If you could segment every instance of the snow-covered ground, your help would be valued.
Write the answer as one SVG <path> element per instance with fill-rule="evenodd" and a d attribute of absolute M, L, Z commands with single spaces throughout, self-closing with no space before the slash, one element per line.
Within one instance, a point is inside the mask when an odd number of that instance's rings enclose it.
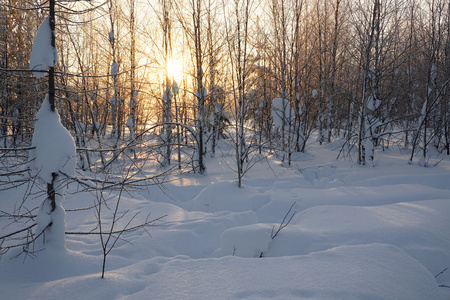
<path fill-rule="evenodd" d="M 243 187 L 239 189 L 233 172 L 229 167 L 232 163 L 232 149 L 207 159 L 207 175 L 192 174 L 177 176 L 162 189 L 152 186 L 149 192 L 137 191 L 122 195 L 120 211 L 140 212 L 137 221 L 142 221 L 149 212 L 155 218 L 167 214 L 160 227 L 150 227 L 151 238 L 142 229 L 123 236 L 128 242 L 120 241 L 107 257 L 106 278 L 101 280 L 102 251 L 99 236 L 66 235 L 66 252 L 49 249 L 38 253 L 35 259 L 9 259 L 15 254 L 11 251 L 0 260 L 0 299 L 312 299 L 450 299 L 450 289 L 439 285 L 450 286 L 450 270 L 437 275 L 450 265 L 450 158 L 446 157 L 435 167 L 424 168 L 416 164 L 408 164 L 408 153 L 394 147 L 383 152 L 376 150 L 376 166 L 358 166 L 355 162 L 335 159 L 338 153 L 331 145 L 323 146 L 313 143 L 304 154 L 296 154 L 291 168 L 282 167 L 278 158 L 271 157 L 256 164 L 244 177 Z M 66 212 L 66 231 L 88 231 L 96 226 L 97 221 L 93 210 Z M 74 185 L 69 187 L 63 207 L 70 209 L 91 206 L 96 199 L 89 193 L 76 193 Z M 16 201 L 22 199 L 23 189 L 0 191 L 0 210 L 10 211 Z M 291 222 L 272 238 L 287 214 L 287 220 L 295 212 Z M 0 224 L 3 233 L 7 233 L 10 227 Z"/>

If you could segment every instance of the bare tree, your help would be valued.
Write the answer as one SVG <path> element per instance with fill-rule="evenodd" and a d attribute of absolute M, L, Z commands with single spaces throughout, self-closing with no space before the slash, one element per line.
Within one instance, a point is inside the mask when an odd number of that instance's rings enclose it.
<path fill-rule="evenodd" d="M 196 130 L 194 136 L 196 147 L 196 163 L 195 170 L 202 174 L 206 171 L 205 161 L 206 145 L 207 140 L 206 135 L 207 125 L 209 121 L 207 111 L 207 92 L 204 78 L 206 74 L 204 68 L 207 61 L 207 53 L 204 51 L 207 44 L 205 37 L 204 18 L 208 16 L 205 12 L 205 3 L 201 0 L 189 0 L 185 7 L 177 6 L 177 15 L 186 37 L 186 41 L 190 48 L 192 60 L 192 70 L 193 86 L 194 106 L 194 121 Z M 188 16 L 183 15 L 186 9 L 188 12 Z"/>
<path fill-rule="evenodd" d="M 428 151 L 429 145 L 433 143 L 438 147 L 441 139 L 443 126 L 442 109 L 444 105 L 447 93 L 450 77 L 445 78 L 442 74 L 446 74 L 441 69 L 441 61 L 443 45 L 444 19 L 445 12 L 448 11 L 448 2 L 437 0 L 428 1 L 428 13 L 430 17 L 428 23 L 424 24 L 423 39 L 427 43 L 423 53 L 425 70 L 426 82 L 424 86 L 424 99 L 412 143 L 412 149 L 410 159 L 412 163 L 416 148 L 421 141 L 421 146 L 422 154 L 419 163 L 424 166 L 428 166 Z"/>
<path fill-rule="evenodd" d="M 171 18 L 172 12 L 172 0 L 162 0 L 160 4 L 161 6 L 161 11 L 160 24 L 163 34 L 162 46 L 164 65 L 164 93 L 162 99 L 162 108 L 163 106 L 162 118 L 163 128 L 162 133 L 162 138 L 165 144 L 165 149 L 164 151 L 162 165 L 167 166 L 171 164 L 172 136 L 172 100 L 173 96 L 172 89 L 172 78 L 170 78 L 168 67 L 169 66 L 169 62 L 172 58 L 172 22 Z"/>
<path fill-rule="evenodd" d="M 247 144 L 246 129 L 246 119 L 249 114 L 249 93 L 248 80 L 250 77 L 250 65 L 252 65 L 250 59 L 250 25 L 254 2 L 251 0 L 236 0 L 228 7 L 224 2 L 224 13 L 229 16 L 226 22 L 226 34 L 227 44 L 231 66 L 231 95 L 234 111 L 234 142 L 236 166 L 236 170 L 238 178 L 238 186 L 241 187 L 242 183 L 242 178 L 254 162 L 252 155 L 255 149 L 253 144 Z"/>

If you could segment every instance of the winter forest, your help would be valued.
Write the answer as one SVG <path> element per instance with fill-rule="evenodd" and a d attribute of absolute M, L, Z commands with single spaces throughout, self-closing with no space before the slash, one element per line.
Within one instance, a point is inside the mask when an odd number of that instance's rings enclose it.
<path fill-rule="evenodd" d="M 450 1 L 444 0 L 129 0 L 0 0 L 0 299 L 450 299 L 450 179 Z"/>

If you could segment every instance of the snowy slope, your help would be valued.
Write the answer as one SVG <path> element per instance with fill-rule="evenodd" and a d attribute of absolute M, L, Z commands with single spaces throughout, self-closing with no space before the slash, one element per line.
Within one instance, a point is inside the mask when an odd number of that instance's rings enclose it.
<path fill-rule="evenodd" d="M 314 144 L 309 146 L 307 154 L 296 155 L 292 168 L 283 168 L 275 157 L 257 164 L 244 178 L 243 189 L 237 188 L 235 176 L 224 161 L 232 163 L 230 156 L 208 158 L 206 175 L 191 174 L 177 177 L 162 190 L 152 186 L 149 192 L 134 192 L 123 196 L 121 210 L 141 211 L 141 221 L 149 211 L 154 218 L 167 214 L 162 227 L 150 228 L 151 237 L 138 230 L 125 236 L 129 243 L 120 242 L 108 257 L 106 279 L 100 279 L 102 254 L 98 236 L 67 236 L 65 254 L 46 249 L 34 259 L 9 259 L 10 253 L 0 261 L 0 299 L 329 299 L 450 299 L 450 289 L 438 285 L 450 285 L 450 270 L 434 278 L 450 264 L 450 160 L 446 157 L 437 167 L 427 168 L 407 164 L 407 159 L 397 150 L 378 151 L 377 166 L 358 167 L 354 162 L 335 160 L 338 151 Z M 95 227 L 96 221 L 93 211 L 66 212 L 66 231 L 85 231 Z M 75 193 L 75 186 L 71 186 L 64 205 L 66 209 L 90 206 L 94 200 L 93 194 Z M 21 199 L 21 190 L 0 192 L 0 210 L 7 210 L 17 200 Z M 290 224 L 272 239 L 273 234 L 293 203 L 296 213 Z"/>

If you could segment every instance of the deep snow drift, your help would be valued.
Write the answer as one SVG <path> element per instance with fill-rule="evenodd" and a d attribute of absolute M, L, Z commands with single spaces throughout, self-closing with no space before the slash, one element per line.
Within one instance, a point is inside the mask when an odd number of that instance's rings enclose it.
<path fill-rule="evenodd" d="M 314 144 L 307 147 L 308 154 L 297 154 L 291 168 L 283 168 L 275 156 L 257 163 L 244 178 L 243 188 L 238 189 L 234 173 L 226 166 L 232 163 L 232 151 L 223 146 L 221 155 L 207 160 L 207 175 L 193 174 L 178 176 L 162 190 L 153 185 L 148 192 L 139 191 L 122 196 L 121 210 L 142 211 L 138 217 L 143 219 L 149 211 L 155 218 L 168 214 L 161 227 L 150 228 L 151 239 L 144 231 L 136 231 L 123 236 L 129 243 L 121 241 L 108 256 L 105 279 L 100 279 L 102 254 L 99 237 L 66 235 L 67 252 L 57 252 L 47 248 L 33 259 L 9 259 L 15 253 L 9 253 L 0 260 L 0 299 L 284 299 L 450 299 L 450 289 L 439 285 L 450 285 L 450 270 L 437 275 L 450 265 L 450 159 L 446 157 L 435 167 L 425 168 L 407 163 L 407 155 L 397 148 L 376 152 L 376 166 L 359 166 L 350 161 L 335 160 L 338 150 L 333 150 L 332 145 L 322 146 Z M 67 211 L 66 231 L 88 231 L 97 226 L 94 211 Z M 95 200 L 91 194 L 76 193 L 76 185 L 70 185 L 64 207 L 70 209 L 91 206 Z M 15 202 L 21 199 L 25 190 L 0 191 L 0 210 L 11 210 Z M 291 214 L 296 212 L 290 223 L 272 238 L 292 204 Z M 11 227 L 1 222 L 2 232 L 8 233 Z"/>

